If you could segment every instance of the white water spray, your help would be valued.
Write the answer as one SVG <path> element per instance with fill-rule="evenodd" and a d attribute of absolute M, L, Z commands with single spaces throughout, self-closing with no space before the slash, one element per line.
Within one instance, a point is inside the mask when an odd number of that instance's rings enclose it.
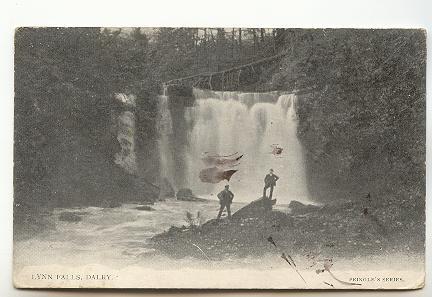
<path fill-rule="evenodd" d="M 170 140 L 173 132 L 171 115 L 169 109 L 168 103 L 168 98 L 166 95 L 166 89 L 164 89 L 164 93 L 157 98 L 159 99 L 158 106 L 159 111 L 158 128 L 159 138 L 158 143 L 160 159 L 160 174 L 161 178 L 166 179 L 173 187 L 175 184 L 173 176 L 174 172 L 174 163 L 171 146 Z"/>
<path fill-rule="evenodd" d="M 274 191 L 274 198 L 278 199 L 278 203 L 287 203 L 292 200 L 309 202 L 305 178 L 305 167 L 302 149 L 296 134 L 297 128 L 296 103 L 297 99 L 293 94 L 280 95 L 276 92 L 262 93 L 216 92 L 194 89 L 196 101 L 194 106 L 186 108 L 185 118 L 189 128 L 188 133 L 188 144 L 186 150 L 186 166 L 184 170 L 189 187 L 198 195 L 215 197 L 218 192 L 223 189 L 226 180 L 215 185 L 201 182 L 199 178 L 199 172 L 206 167 L 201 159 L 203 153 L 207 152 L 211 154 L 228 155 L 237 152 L 244 155 L 238 166 L 231 168 L 239 170 L 232 177 L 229 183 L 237 201 L 252 201 L 262 196 L 265 176 L 271 167 L 280 178 Z M 167 166 L 161 170 L 163 176 L 169 179 L 169 166 L 170 155 L 163 146 L 168 145 L 167 141 L 161 141 L 161 149 L 162 167 Z M 279 156 L 272 154 L 274 144 L 284 149 Z M 167 97 L 161 96 L 163 106 Z"/>

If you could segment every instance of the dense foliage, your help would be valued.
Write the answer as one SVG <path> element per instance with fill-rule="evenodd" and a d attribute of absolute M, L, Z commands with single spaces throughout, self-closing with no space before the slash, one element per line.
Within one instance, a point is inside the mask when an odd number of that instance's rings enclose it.
<path fill-rule="evenodd" d="M 380 195 L 385 194 L 402 200 L 419 196 L 423 202 L 425 191 L 425 44 L 425 32 L 413 30 L 314 30 L 306 31 L 286 30 L 287 42 L 293 44 L 290 55 L 285 58 L 280 71 L 273 76 L 274 85 L 279 89 L 298 90 L 305 93 L 299 105 L 300 124 L 298 133 L 307 151 L 307 171 L 310 189 L 316 200 L 331 200 L 337 198 L 353 199 L 363 197 L 369 192 Z"/>
<path fill-rule="evenodd" d="M 154 95 L 158 90 L 151 73 L 147 56 L 147 38 L 137 30 L 126 38 L 120 37 L 118 31 L 102 30 L 98 28 L 23 28 L 17 30 L 15 44 L 15 198 L 22 203 L 30 203 L 42 200 L 56 204 L 60 202 L 67 203 L 86 202 L 91 203 L 122 192 L 135 182 L 133 178 L 122 172 L 113 162 L 113 155 L 120 149 L 116 137 L 116 116 L 121 108 L 120 104 L 114 100 L 113 94 L 119 92 L 131 92 L 137 94 L 139 98 L 136 112 L 139 119 L 138 138 L 154 137 L 155 99 Z"/>
<path fill-rule="evenodd" d="M 154 182 L 158 177 L 156 142 L 156 97 L 162 82 L 170 79 L 229 68 L 282 52 L 288 53 L 280 63 L 261 75 L 258 83 L 275 90 L 298 91 L 303 94 L 299 103 L 299 135 L 306 151 L 309 188 L 315 200 L 362 197 L 367 193 L 412 196 L 424 196 L 425 155 L 425 37 L 422 32 L 410 30 L 372 30 L 220 29 L 200 28 L 118 29 L 84 28 L 23 28 L 16 31 L 15 53 L 15 196 L 19 202 L 44 200 L 94 203 L 101 200 L 132 199 L 149 199 L 142 181 Z M 116 93 L 132 93 L 137 95 L 136 111 L 138 156 L 141 170 L 137 176 L 130 176 L 114 164 L 113 156 L 118 150 L 116 118 L 123 107 L 112 96 Z"/>
<path fill-rule="evenodd" d="M 258 55 L 265 55 L 267 50 L 263 45 L 272 41 L 272 32 L 257 29 L 243 30 L 230 30 L 231 36 L 222 29 L 210 29 L 162 28 L 158 29 L 74 28 L 22 28 L 17 30 L 15 38 L 15 161 L 14 171 L 15 195 L 17 203 L 26 204 L 61 205 L 83 203 L 96 204 L 123 199 L 151 200 L 156 198 L 154 183 L 158 180 L 158 168 L 156 144 L 157 95 L 160 91 L 162 81 L 200 71 L 205 72 L 237 64 Z M 136 122 L 137 155 L 140 169 L 136 177 L 129 174 L 114 164 L 114 154 L 120 150 L 117 138 L 117 117 L 124 106 L 114 99 L 114 93 L 129 93 L 137 95 L 137 105 L 134 111 Z"/>

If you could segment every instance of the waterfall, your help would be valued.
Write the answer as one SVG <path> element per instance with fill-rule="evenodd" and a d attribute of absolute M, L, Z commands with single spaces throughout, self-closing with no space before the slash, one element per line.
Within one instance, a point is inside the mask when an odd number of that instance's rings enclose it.
<path fill-rule="evenodd" d="M 125 170 L 130 174 L 134 174 L 137 172 L 137 168 L 135 146 L 135 116 L 133 110 L 136 105 L 136 97 L 133 95 L 128 95 L 121 93 L 117 93 L 119 94 L 115 94 L 115 98 L 124 104 L 126 110 L 122 111 L 118 117 L 117 120 L 118 129 L 117 138 L 121 148 L 121 151 L 117 152 L 114 157 L 114 162 Z"/>
<path fill-rule="evenodd" d="M 292 200 L 309 201 L 305 178 L 305 167 L 302 148 L 296 134 L 297 129 L 296 96 L 292 94 L 281 94 L 277 92 L 261 93 L 218 92 L 195 89 L 194 94 L 196 101 L 193 107 L 186 107 L 184 117 L 188 127 L 184 174 L 189 186 L 197 195 L 215 197 L 228 181 L 223 181 L 215 185 L 201 182 L 198 177 L 200 171 L 206 167 L 201 159 L 204 153 L 223 155 L 229 155 L 237 152 L 244 155 L 237 166 L 230 168 L 239 170 L 232 177 L 229 183 L 237 201 L 250 201 L 261 197 L 264 184 L 264 178 L 271 167 L 280 178 L 274 191 L 274 198 L 278 198 L 278 203 L 287 203 Z M 161 148 L 161 163 L 165 177 L 169 177 L 169 154 L 165 145 L 169 146 L 167 141 L 160 139 L 164 144 Z M 284 149 L 280 155 L 272 153 L 275 146 Z M 161 96 L 161 106 L 167 105 L 167 96 Z"/>
<path fill-rule="evenodd" d="M 173 132 L 171 115 L 169 109 L 169 105 L 168 98 L 166 94 L 166 89 L 164 89 L 163 95 L 158 96 L 158 109 L 159 111 L 157 127 L 159 136 L 158 142 L 160 163 L 160 172 L 161 180 L 163 179 L 165 184 L 166 180 L 172 186 L 176 186 L 173 175 L 174 175 L 174 166 L 173 153 L 170 140 Z"/>

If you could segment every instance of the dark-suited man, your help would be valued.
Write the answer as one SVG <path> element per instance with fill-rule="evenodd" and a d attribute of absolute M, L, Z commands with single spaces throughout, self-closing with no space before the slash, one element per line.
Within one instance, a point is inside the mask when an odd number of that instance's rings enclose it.
<path fill-rule="evenodd" d="M 220 203 L 220 207 L 217 219 L 221 219 L 220 218 L 225 207 L 226 207 L 228 215 L 228 218 L 231 218 L 231 213 L 230 206 L 234 197 L 234 195 L 229 189 L 229 185 L 226 185 L 224 190 L 221 191 L 217 196 L 219 200 Z"/>
<path fill-rule="evenodd" d="M 269 199 L 272 199 L 273 191 L 273 190 L 276 185 L 276 181 L 280 178 L 274 174 L 273 169 L 270 169 L 269 174 L 266 175 L 264 181 L 265 185 L 263 191 L 263 197 L 265 198 L 267 197 L 266 193 L 268 188 L 270 188 L 270 192 Z"/>

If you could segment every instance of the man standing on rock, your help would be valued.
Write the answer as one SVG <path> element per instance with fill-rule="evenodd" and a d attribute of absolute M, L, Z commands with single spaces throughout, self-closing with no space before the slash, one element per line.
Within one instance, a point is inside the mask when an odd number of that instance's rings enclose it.
<path fill-rule="evenodd" d="M 269 174 L 266 175 L 264 181 L 265 185 L 263 191 L 263 197 L 265 198 L 267 197 L 266 194 L 267 189 L 270 188 L 270 194 L 269 199 L 272 200 L 273 190 L 276 185 L 276 181 L 280 178 L 274 174 L 273 169 L 270 169 Z"/>
<path fill-rule="evenodd" d="M 229 189 L 229 185 L 226 185 L 224 190 L 221 191 L 217 196 L 219 200 L 220 204 L 220 207 L 219 212 L 217 218 L 219 220 L 225 207 L 226 207 L 228 215 L 228 218 L 231 218 L 231 213 L 230 206 L 234 197 L 234 195 Z"/>

